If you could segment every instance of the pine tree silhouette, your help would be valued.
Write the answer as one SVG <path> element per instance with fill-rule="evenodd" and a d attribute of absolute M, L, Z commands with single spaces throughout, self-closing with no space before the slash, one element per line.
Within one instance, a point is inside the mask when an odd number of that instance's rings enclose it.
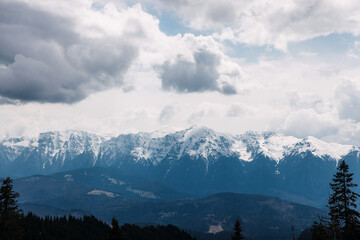
<path fill-rule="evenodd" d="M 110 231 L 109 238 L 109 240 L 121 240 L 123 239 L 121 233 L 121 231 L 117 220 L 114 216 L 112 219 L 112 227 Z"/>
<path fill-rule="evenodd" d="M 237 218 L 234 224 L 233 230 L 234 232 L 231 237 L 231 240 L 240 240 L 244 239 L 244 238 L 241 233 L 242 233 L 242 230 L 240 222 L 238 218 Z"/>
<path fill-rule="evenodd" d="M 17 240 L 22 238 L 22 231 L 20 227 L 20 224 L 22 216 L 22 211 L 18 209 L 17 200 L 19 194 L 13 191 L 12 179 L 9 177 L 2 181 L 2 185 L 0 191 L 0 240 Z"/>
<path fill-rule="evenodd" d="M 312 232 L 312 240 L 326 240 L 331 239 L 330 234 L 329 227 L 328 229 L 329 224 L 329 220 L 328 222 L 324 217 L 319 217 L 319 222 L 315 221 L 313 225 L 311 230 Z"/>
<path fill-rule="evenodd" d="M 360 239 L 360 223 L 359 219 L 360 215 L 356 210 L 356 200 L 360 195 L 351 189 L 358 186 L 352 182 L 353 173 L 349 173 L 349 167 L 343 159 L 339 164 L 336 174 L 334 176 L 333 181 L 330 185 L 332 191 L 328 201 L 328 219 L 322 218 L 318 222 L 314 222 L 312 229 L 313 239 L 349 240 Z"/>
<path fill-rule="evenodd" d="M 338 239 L 340 235 L 342 239 L 347 240 L 355 239 L 360 238 L 360 231 L 359 233 L 360 223 L 359 219 L 360 215 L 356 210 L 356 200 L 360 195 L 351 190 L 351 188 L 358 186 L 352 182 L 353 178 L 352 179 L 353 173 L 349 173 L 349 167 L 343 159 L 339 165 L 333 179 L 333 183 L 329 183 L 332 190 L 332 194 L 330 195 L 328 203 L 329 209 L 329 215 L 331 223 L 330 227 L 332 231 L 332 235 Z"/>

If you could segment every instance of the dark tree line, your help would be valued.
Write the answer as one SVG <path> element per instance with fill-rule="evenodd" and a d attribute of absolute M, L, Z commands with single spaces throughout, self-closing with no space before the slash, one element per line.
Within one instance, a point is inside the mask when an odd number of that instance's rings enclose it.
<path fill-rule="evenodd" d="M 360 195 L 353 191 L 352 189 L 358 185 L 352 183 L 353 177 L 352 179 L 353 174 L 349 172 L 349 167 L 343 159 L 339 164 L 336 174 L 334 176 L 333 181 L 330 185 L 332 191 L 328 201 L 328 216 L 319 218 L 319 220 L 314 222 L 312 229 L 312 240 L 353 240 L 360 239 L 360 223 L 359 219 L 360 215 L 356 208 L 357 208 L 356 201 Z"/>
<path fill-rule="evenodd" d="M 72 216 L 54 217 L 48 217 L 42 218 L 31 213 L 24 215 L 18 207 L 17 202 L 19 194 L 13 191 L 12 180 L 9 178 L 2 180 L 2 185 L 0 191 L 0 240 L 84 240 L 151 240 L 155 239 L 160 240 L 195 240 L 189 234 L 172 225 L 162 226 L 149 226 L 142 228 L 135 225 L 126 224 L 120 227 L 117 220 L 113 217 L 111 227 L 104 222 L 99 220 L 93 216 L 85 216 L 80 218 L 76 218 Z"/>

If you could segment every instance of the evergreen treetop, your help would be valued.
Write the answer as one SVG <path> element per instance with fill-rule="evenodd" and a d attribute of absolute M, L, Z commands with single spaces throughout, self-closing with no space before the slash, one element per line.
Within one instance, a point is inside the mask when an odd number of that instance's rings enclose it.
<path fill-rule="evenodd" d="M 20 227 L 20 223 L 22 216 L 22 211 L 18 208 L 17 201 L 19 194 L 13 191 L 12 179 L 9 177 L 2 181 L 2 184 L 0 190 L 0 240 L 16 240 L 22 238 L 22 232 Z"/>
<path fill-rule="evenodd" d="M 315 222 L 312 228 L 313 235 L 313 239 L 326 239 L 347 240 L 360 239 L 360 220 L 359 222 L 360 215 L 355 208 L 357 208 L 356 201 L 360 195 L 351 189 L 358 186 L 352 182 L 353 178 L 353 173 L 349 173 L 349 167 L 345 160 L 340 160 L 337 170 L 330 185 L 332 192 L 329 197 L 328 204 L 328 219 L 322 219 L 318 222 Z"/>
<path fill-rule="evenodd" d="M 240 222 L 238 218 L 237 218 L 234 224 L 233 231 L 234 231 L 231 237 L 231 240 L 240 240 L 244 239 L 244 238 L 241 233 L 242 233 L 242 230 Z"/>

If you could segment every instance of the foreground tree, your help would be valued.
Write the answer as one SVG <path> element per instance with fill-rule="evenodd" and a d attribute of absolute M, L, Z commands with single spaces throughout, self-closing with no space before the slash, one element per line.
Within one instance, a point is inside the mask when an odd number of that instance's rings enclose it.
<path fill-rule="evenodd" d="M 17 240 L 22 238 L 22 232 L 20 226 L 21 219 L 23 215 L 22 216 L 22 211 L 18 209 L 17 203 L 17 199 L 19 196 L 19 194 L 13 191 L 12 178 L 11 180 L 9 177 L 2 181 L 2 185 L 0 191 L 0 240 Z"/>
<path fill-rule="evenodd" d="M 114 216 L 112 219 L 112 227 L 110 231 L 109 240 L 121 240 L 123 239 L 121 233 L 120 227 L 119 226 L 118 221 Z"/>
<path fill-rule="evenodd" d="M 231 240 L 240 240 L 244 239 L 244 238 L 241 233 L 242 233 L 242 230 L 239 219 L 237 218 L 234 224 L 233 230 L 234 232 L 231 237 Z"/>
<path fill-rule="evenodd" d="M 360 223 L 359 219 L 360 215 L 356 210 L 356 200 L 360 195 L 351 190 L 358 185 L 352 183 L 353 177 L 352 179 L 353 174 L 349 172 L 349 167 L 343 159 L 339 164 L 336 174 L 334 176 L 333 181 L 330 185 L 332 192 L 328 201 L 328 220 L 320 219 L 320 223 L 315 222 L 313 226 L 313 239 L 324 239 L 345 240 L 359 239 L 360 233 Z M 318 236 L 324 236 L 320 238 Z M 327 238 L 323 237 L 327 236 Z"/>
<path fill-rule="evenodd" d="M 343 239 L 346 240 L 355 239 L 360 236 L 360 223 L 359 219 L 360 215 L 356 210 L 356 200 L 360 195 L 351 190 L 358 185 L 352 183 L 353 177 L 352 179 L 353 174 L 349 172 L 349 167 L 343 159 L 339 165 L 337 173 L 334 176 L 333 183 L 330 184 L 331 189 L 333 191 L 329 198 L 329 214 L 331 222 L 333 226 L 334 236 L 338 231 Z"/>
<path fill-rule="evenodd" d="M 315 221 L 313 225 L 311 230 L 312 232 L 312 239 L 315 240 L 324 240 L 331 239 L 330 234 L 329 228 L 328 227 L 328 223 L 325 218 L 321 217 L 319 217 L 319 222 Z"/>

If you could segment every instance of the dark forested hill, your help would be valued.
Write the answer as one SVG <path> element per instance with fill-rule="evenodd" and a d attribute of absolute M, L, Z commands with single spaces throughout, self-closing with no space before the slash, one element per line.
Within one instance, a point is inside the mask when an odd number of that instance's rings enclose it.
<path fill-rule="evenodd" d="M 282 200 L 278 198 L 259 195 L 227 193 L 221 193 L 198 199 L 194 198 L 190 199 L 187 195 L 182 195 L 166 187 L 150 182 L 145 183 L 135 178 L 109 175 L 112 171 L 104 169 L 91 168 L 71 171 L 50 176 L 36 176 L 14 180 L 15 190 L 19 192 L 21 197 L 19 202 L 25 211 L 32 211 L 42 216 L 49 214 L 56 216 L 70 213 L 79 215 L 92 214 L 109 222 L 114 215 L 120 223 L 165 224 L 173 224 L 187 230 L 202 233 L 225 233 L 231 231 L 233 223 L 238 216 L 242 223 L 245 236 L 252 237 L 256 239 L 286 239 L 293 224 L 297 233 L 306 228 L 310 227 L 317 215 L 324 212 L 319 209 Z M 184 196 L 183 200 L 169 201 L 174 196 Z M 88 175 L 95 179 L 87 181 Z M 162 201 L 153 197 L 161 196 Z"/>

